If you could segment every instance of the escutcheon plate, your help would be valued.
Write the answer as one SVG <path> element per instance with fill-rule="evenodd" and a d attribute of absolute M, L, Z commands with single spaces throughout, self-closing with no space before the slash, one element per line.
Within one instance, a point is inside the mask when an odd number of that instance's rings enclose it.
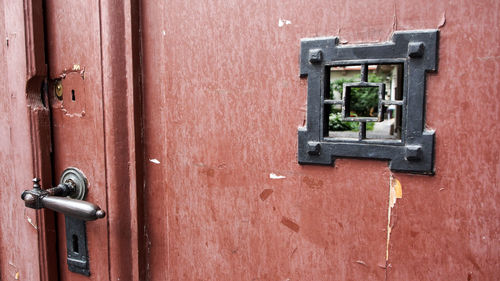
<path fill-rule="evenodd" d="M 61 176 L 60 183 L 63 184 L 69 182 L 67 181 L 71 181 L 76 184 L 75 185 L 75 192 L 74 192 L 68 196 L 68 197 L 79 200 L 84 200 L 87 193 L 88 186 L 88 182 L 87 179 L 81 170 L 78 169 L 73 167 L 69 167 L 64 170 Z"/>

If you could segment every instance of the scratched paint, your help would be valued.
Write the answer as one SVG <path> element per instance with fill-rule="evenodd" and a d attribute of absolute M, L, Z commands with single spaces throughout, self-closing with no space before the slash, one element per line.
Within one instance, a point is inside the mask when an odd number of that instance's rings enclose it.
<path fill-rule="evenodd" d="M 270 179 L 285 179 L 286 177 L 282 175 L 279 175 L 274 173 L 270 173 L 269 176 Z"/>
<path fill-rule="evenodd" d="M 160 161 L 159 160 L 154 158 L 155 159 L 149 159 L 150 162 L 156 164 L 160 164 Z"/>
<path fill-rule="evenodd" d="M 34 229 L 38 229 L 38 228 L 29 216 L 26 216 L 28 222 Z"/>
<path fill-rule="evenodd" d="M 289 20 L 283 19 L 280 18 L 278 21 L 278 25 L 279 27 L 283 27 L 283 26 L 292 24 L 293 23 Z"/>

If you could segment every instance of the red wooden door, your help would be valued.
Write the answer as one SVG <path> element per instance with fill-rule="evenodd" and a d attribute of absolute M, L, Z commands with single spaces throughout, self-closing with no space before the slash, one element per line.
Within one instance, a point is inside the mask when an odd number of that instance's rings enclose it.
<path fill-rule="evenodd" d="M 293 1 L 144 1 L 141 9 L 143 38 L 145 179 L 145 217 L 148 275 L 151 280 L 496 280 L 499 275 L 499 169 L 497 120 L 499 111 L 498 85 L 499 51 L 499 1 Z M 305 124 L 307 81 L 299 78 L 300 38 L 339 36 L 342 45 L 389 41 L 394 30 L 440 29 L 438 72 L 427 75 L 426 127 L 436 131 L 435 176 L 425 176 L 391 172 L 386 161 L 337 159 L 334 167 L 304 166 L 297 164 L 297 128 Z M 391 199 L 391 182 L 401 182 L 402 198 Z"/>
<path fill-rule="evenodd" d="M 134 58 L 139 55 L 132 40 L 138 40 L 136 33 L 137 28 L 135 7 L 128 3 L 102 2 L 75 2 L 46 0 L 45 13 L 46 36 L 50 85 L 49 92 L 52 120 L 53 160 L 53 174 L 58 175 L 69 166 L 79 168 L 89 180 L 89 192 L 86 200 L 98 205 L 108 213 L 106 219 L 86 223 L 90 277 L 68 271 L 66 260 L 66 244 L 63 215 L 58 214 L 58 232 L 59 280 L 139 280 L 139 235 L 143 235 L 137 228 L 136 186 L 138 181 L 136 155 L 141 149 L 135 128 L 142 116 L 136 110 L 136 97 L 140 97 L 136 84 L 140 69 L 134 65 Z M 133 13 L 133 19 L 128 18 Z"/>
<path fill-rule="evenodd" d="M 86 200 L 94 203 L 107 210 L 106 177 L 106 165 L 104 119 L 103 113 L 104 109 L 101 55 L 99 7 L 96 2 L 88 2 L 47 1 L 46 6 L 47 45 L 49 76 L 51 83 L 49 92 L 52 117 L 54 175 L 58 176 L 68 167 L 75 167 L 81 170 L 89 181 L 89 191 Z M 107 257 L 109 254 L 107 237 L 109 229 L 105 219 L 86 223 L 89 262 L 91 275 L 89 280 L 105 280 L 109 278 L 108 274 L 109 262 Z M 65 226 L 65 220 L 63 214 L 58 214 L 58 249 L 61 280 L 88 280 L 89 278 L 69 271 L 66 258 L 67 254 Z M 62 95 L 60 100 L 56 94 Z"/>
<path fill-rule="evenodd" d="M 4 1 L 0 5 L 3 17 L 0 29 L 6 36 L 1 52 L 0 149 L 0 280 L 468 280 L 495 280 L 500 276 L 498 190 L 499 172 L 498 112 L 499 103 L 499 4 L 494 1 L 459 2 L 327 1 L 175 1 Z M 427 75 L 426 126 L 436 131 L 435 176 L 413 175 L 391 172 L 386 161 L 337 159 L 334 167 L 298 165 L 297 160 L 297 128 L 305 125 L 307 81 L 299 77 L 300 38 L 339 36 L 342 44 L 387 42 L 395 30 L 440 29 L 438 72 Z M 87 277 L 68 271 L 66 263 L 66 245 L 63 215 L 26 209 L 18 195 L 30 186 L 32 177 L 41 176 L 44 189 L 58 182 L 59 174 L 69 165 L 81 169 L 90 181 L 88 199 L 108 212 L 105 219 L 86 223 L 91 276 Z M 44 79 L 48 77 L 48 91 L 42 89 Z M 395 182 L 400 183 L 402 193 L 396 192 Z M 63 99 L 55 95 L 59 84 Z"/>
<path fill-rule="evenodd" d="M 141 182 L 142 167 L 139 171 L 141 146 L 139 125 L 140 121 L 140 92 L 137 85 L 140 69 L 136 64 L 140 54 L 137 48 L 138 18 L 138 3 L 80 2 L 27 0 L 23 1 L 2 1 L 0 7 L 3 16 L 0 27 L 6 36 L 6 44 L 2 46 L 2 68 L 7 74 L 2 79 L 1 147 L 1 158 L 2 183 L 9 192 L 2 191 L 1 195 L 0 280 L 139 280 L 139 258 L 142 254 L 142 231 L 138 231 L 137 219 L 141 217 L 136 185 Z M 62 171 L 69 166 L 76 167 L 83 171 L 89 182 L 89 191 L 86 200 L 95 203 L 108 212 L 105 219 L 86 223 L 86 228 L 90 277 L 68 271 L 64 217 L 47 210 L 37 211 L 25 208 L 19 197 L 22 191 L 31 188 L 33 176 L 41 178 L 42 188 L 46 189 L 57 184 Z"/>

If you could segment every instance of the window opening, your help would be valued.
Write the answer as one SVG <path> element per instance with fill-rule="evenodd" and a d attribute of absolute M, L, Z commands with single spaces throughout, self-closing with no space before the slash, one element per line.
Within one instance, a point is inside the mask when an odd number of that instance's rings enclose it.
<path fill-rule="evenodd" d="M 389 42 L 348 45 L 341 44 L 338 37 L 305 38 L 301 40 L 300 61 L 300 75 L 307 78 L 307 109 L 305 126 L 298 128 L 298 163 L 303 164 L 333 165 L 337 158 L 363 158 L 387 161 L 390 169 L 394 171 L 428 174 L 434 174 L 434 154 L 435 132 L 425 126 L 426 82 L 427 72 L 437 71 L 439 31 L 435 30 L 396 31 Z"/>
<path fill-rule="evenodd" d="M 360 141 L 368 139 L 379 140 L 401 140 L 403 72 L 404 64 L 365 64 L 361 65 L 335 66 L 330 67 L 328 72 L 330 76 L 328 90 L 325 94 L 325 114 L 328 118 L 328 130 L 324 130 L 324 137 L 336 139 L 355 140 Z"/>

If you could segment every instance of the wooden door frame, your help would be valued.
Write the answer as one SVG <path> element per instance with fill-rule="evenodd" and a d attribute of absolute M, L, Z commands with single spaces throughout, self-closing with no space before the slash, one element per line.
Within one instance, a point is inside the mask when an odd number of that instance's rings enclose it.
<path fill-rule="evenodd" d="M 42 0 L 23 0 L 24 12 L 24 23 L 25 39 L 26 61 L 26 90 L 27 108 L 32 148 L 32 162 L 34 176 L 39 177 L 43 188 L 49 188 L 52 184 L 51 141 L 50 113 L 47 96 L 41 96 L 40 92 L 47 93 L 42 89 L 46 88 L 46 83 L 47 67 L 45 61 L 45 46 L 43 4 Z M 38 261 L 40 277 L 41 281 L 57 280 L 58 273 L 56 245 L 56 227 L 54 213 L 45 209 L 36 212 L 38 244 Z"/>
<path fill-rule="evenodd" d="M 108 212 L 110 280 L 142 280 L 145 275 L 145 247 L 143 224 L 143 185 L 144 162 L 142 134 L 142 81 L 140 23 L 140 4 L 138 0 L 128 1 L 101 1 L 101 40 L 103 84 L 105 138 L 107 197 Z"/>
<path fill-rule="evenodd" d="M 105 136 L 106 179 L 108 235 L 109 260 L 109 280 L 141 280 L 145 275 L 145 247 L 143 225 L 143 202 L 142 198 L 144 163 L 142 140 L 142 92 L 141 77 L 142 71 L 140 58 L 141 50 L 140 25 L 140 4 L 138 0 L 129 1 L 100 1 L 102 72 L 102 89 L 103 93 Z M 42 188 L 49 188 L 57 175 L 53 175 L 51 159 L 51 129 L 47 87 L 44 88 L 45 97 L 41 98 L 40 91 L 47 80 L 46 49 L 44 30 L 44 0 L 24 0 L 25 43 L 27 68 L 26 83 L 26 94 L 31 135 L 33 167 L 34 174 L 41 179 Z M 58 279 L 58 269 L 56 223 L 54 212 L 46 210 L 37 211 L 38 259 L 41 281 L 52 281 Z"/>

